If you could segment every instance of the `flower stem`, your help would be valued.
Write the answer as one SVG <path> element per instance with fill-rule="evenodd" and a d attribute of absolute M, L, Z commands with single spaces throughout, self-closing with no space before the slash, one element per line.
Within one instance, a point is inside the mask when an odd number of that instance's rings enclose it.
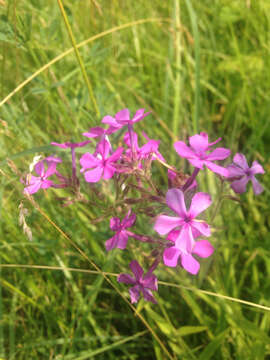
<path fill-rule="evenodd" d="M 75 152 L 75 148 L 71 148 L 72 164 L 72 178 L 75 182 L 76 176 L 76 159 Z"/>
<path fill-rule="evenodd" d="M 133 125 L 129 123 L 128 125 L 128 129 L 130 140 L 132 155 L 132 160 L 134 161 L 136 157 L 136 153 L 134 144 L 133 131 Z"/>

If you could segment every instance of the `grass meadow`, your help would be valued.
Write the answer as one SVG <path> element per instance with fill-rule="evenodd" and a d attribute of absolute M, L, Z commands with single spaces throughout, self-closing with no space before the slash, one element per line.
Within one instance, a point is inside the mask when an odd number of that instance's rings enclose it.
<path fill-rule="evenodd" d="M 0 0 L 0 157 L 1 186 L 0 191 L 0 257 L 0 359 L 29 360 L 33 359 L 74 360 L 92 359 L 145 360 L 158 359 L 209 360 L 257 360 L 270 359 L 270 210 L 269 206 L 270 100 L 270 0 L 135 0 Z M 173 148 L 173 142 L 203 131 L 208 132 L 211 140 L 222 136 L 222 146 L 244 153 L 249 161 L 258 160 L 267 172 L 259 178 L 265 189 L 261 196 L 255 197 L 250 186 L 239 202 L 224 201 L 215 220 L 215 230 L 210 240 L 215 248 L 214 256 L 203 261 L 199 275 L 194 277 L 180 268 L 159 267 L 156 273 L 160 281 L 157 306 L 142 300 L 134 307 L 130 306 L 127 286 L 117 283 L 115 275 L 126 270 L 129 259 L 142 256 L 133 242 L 129 252 L 118 250 L 106 253 L 104 243 L 111 235 L 107 220 L 96 223 L 91 220 L 98 216 L 98 210 L 79 202 L 63 208 L 56 200 L 57 190 L 39 191 L 32 202 L 24 197 L 21 179 L 35 155 L 52 153 L 51 141 L 82 141 L 81 133 L 99 124 L 103 116 L 115 113 L 126 106 L 133 112 L 142 107 L 153 113 L 137 126 L 152 138 L 161 140 L 160 151 L 169 162 L 179 167 L 183 165 Z M 204 191 L 218 194 L 219 187 L 215 177 L 206 169 L 200 176 Z M 23 211 L 32 235 L 31 242 L 19 222 L 19 214 Z M 155 175 L 165 187 L 164 170 L 155 165 Z M 142 233 L 146 225 L 138 222 Z"/>

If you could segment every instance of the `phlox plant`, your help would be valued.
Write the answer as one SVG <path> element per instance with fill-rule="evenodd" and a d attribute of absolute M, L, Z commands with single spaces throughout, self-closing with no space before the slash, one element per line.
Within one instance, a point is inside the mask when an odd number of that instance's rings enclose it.
<path fill-rule="evenodd" d="M 31 196 L 39 191 L 46 191 L 51 188 L 70 190 L 71 197 L 62 199 L 65 206 L 70 205 L 76 201 L 84 201 L 87 206 L 95 206 L 89 198 L 89 190 L 92 198 L 100 196 L 103 190 L 101 183 L 105 182 L 110 188 L 114 202 L 110 208 L 101 210 L 102 219 L 106 217 L 112 233 L 111 237 L 103 243 L 107 252 L 111 251 L 128 250 L 130 241 L 137 241 L 136 247 L 138 251 L 141 243 L 148 243 L 149 254 L 143 263 L 149 266 L 144 270 L 143 265 L 134 259 L 129 264 L 132 274 L 127 273 L 118 275 L 118 282 L 131 285 L 129 291 L 132 304 L 136 303 L 142 294 L 144 300 L 157 303 L 153 293 L 158 291 L 158 280 L 154 272 L 158 266 L 176 267 L 180 266 L 192 275 L 198 274 L 200 267 L 199 258 L 207 258 L 213 255 L 215 249 L 211 243 L 211 231 L 213 224 L 208 224 L 201 215 L 208 212 L 214 201 L 221 201 L 222 196 L 233 200 L 232 191 L 238 194 L 244 193 L 250 180 L 256 196 L 264 190 L 254 175 L 265 173 L 263 167 L 255 160 L 249 168 L 245 155 L 239 153 L 235 154 L 232 163 L 227 166 L 219 162 L 227 160 L 231 154 L 230 149 L 215 146 L 222 138 L 210 142 L 207 133 L 202 132 L 189 137 L 189 145 L 182 141 L 176 141 L 173 146 L 179 157 L 186 159 L 193 169 L 190 174 L 168 163 L 159 150 L 160 141 L 151 139 L 143 132 L 144 144 L 139 144 L 139 134 L 135 130 L 136 123 L 146 118 L 151 113 L 139 108 L 132 118 L 128 109 L 123 109 L 113 116 L 107 115 L 101 120 L 102 126 L 91 128 L 82 134 L 89 139 L 78 143 L 50 143 L 53 145 L 71 151 L 71 160 L 70 175 L 61 173 L 62 159 L 53 155 L 39 160 L 34 166 L 35 175 L 27 174 L 23 180 L 25 185 L 24 193 Z M 202 171 L 211 171 L 218 177 L 224 193 L 218 194 L 215 200 L 209 193 L 201 192 L 198 174 Z M 159 179 L 154 176 L 153 168 L 155 163 L 166 168 L 168 181 L 166 185 L 159 183 Z M 136 222 L 139 217 L 147 218 L 150 224 L 144 228 L 149 229 L 149 233 L 138 233 Z M 88 183 L 88 192 L 82 193 L 81 182 Z M 120 143 L 115 141 L 115 133 L 123 135 Z M 79 147 L 86 150 L 79 157 L 75 150 Z M 94 145 L 94 151 L 90 152 L 86 148 Z"/>

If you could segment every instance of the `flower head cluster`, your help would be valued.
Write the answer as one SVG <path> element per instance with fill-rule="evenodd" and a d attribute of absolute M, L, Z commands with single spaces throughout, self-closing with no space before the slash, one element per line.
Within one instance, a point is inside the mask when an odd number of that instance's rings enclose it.
<path fill-rule="evenodd" d="M 93 211 L 101 214 L 94 221 L 110 220 L 110 228 L 115 234 L 104 243 L 107 251 L 115 251 L 124 250 L 126 255 L 128 247 L 132 247 L 140 259 L 149 247 L 151 255 L 144 258 L 149 267 L 145 273 L 137 260 L 132 260 L 129 265 L 133 275 L 123 273 L 118 276 L 118 282 L 131 285 L 129 291 L 132 303 L 138 302 L 141 294 L 145 300 L 156 303 L 153 292 L 158 290 L 158 281 L 153 272 L 163 262 L 165 266 L 174 267 L 178 265 L 194 276 L 200 269 L 198 258 L 208 258 L 213 254 L 214 248 L 208 239 L 211 235 L 211 227 L 201 216 L 215 200 L 218 206 L 224 194 L 216 199 L 204 192 L 199 191 L 200 179 L 199 172 L 205 167 L 218 174 L 222 191 L 226 191 L 226 184 L 230 183 L 232 189 L 237 193 L 243 193 L 246 189 L 247 183 L 251 180 L 255 195 L 260 194 L 263 189 L 254 175 L 265 173 L 263 167 L 255 160 L 249 168 L 244 154 L 236 154 L 233 159 L 233 163 L 225 167 L 215 162 L 229 158 L 230 150 L 222 147 L 213 148 L 221 139 L 209 143 L 208 136 L 204 131 L 189 137 L 189 146 L 182 141 L 175 142 L 174 147 L 178 155 L 188 161 L 194 168 L 190 175 L 176 166 L 179 164 L 169 165 L 159 151 L 160 141 L 151 139 L 143 132 L 145 143 L 139 145 L 138 136 L 134 128 L 137 123 L 150 114 L 143 109 L 137 110 L 132 118 L 128 109 L 123 109 L 112 116 L 108 115 L 102 118 L 102 126 L 94 127 L 83 133 L 84 137 L 92 139 L 76 143 L 50 143 L 58 147 L 71 150 L 71 175 L 62 175 L 57 168 L 62 160 L 52 155 L 35 163 L 33 169 L 37 175 L 28 174 L 24 193 L 33 194 L 40 189 L 65 187 L 65 192 L 70 190 L 70 197 L 64 198 L 64 203 L 70 205 L 77 201 L 81 201 L 92 207 Z M 155 178 L 153 168 L 157 165 L 168 168 L 168 187 L 165 180 L 159 183 Z M 89 149 L 79 157 L 81 169 L 77 177 L 76 149 L 89 145 Z M 117 140 L 113 140 L 114 134 L 125 127 L 124 136 L 120 139 L 122 131 L 118 134 Z M 83 187 L 81 181 L 82 179 L 91 184 Z M 86 189 L 86 195 L 81 195 L 82 188 Z M 58 179 L 58 183 L 53 182 L 53 176 Z M 144 242 L 143 253 L 139 247 Z M 150 234 L 146 233 L 150 226 Z M 141 227 L 143 231 L 136 232 Z M 133 227 L 135 232 L 129 230 Z"/>

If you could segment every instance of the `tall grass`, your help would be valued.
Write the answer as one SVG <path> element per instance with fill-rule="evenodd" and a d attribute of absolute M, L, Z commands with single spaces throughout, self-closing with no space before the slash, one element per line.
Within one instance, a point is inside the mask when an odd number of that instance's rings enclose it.
<path fill-rule="evenodd" d="M 240 204 L 224 200 L 215 222 L 215 231 L 211 239 L 216 250 L 212 261 L 204 261 L 199 277 L 194 277 L 179 269 L 160 268 L 157 275 L 160 280 L 158 305 L 154 306 L 141 301 L 133 311 L 114 288 L 128 299 L 126 288 L 116 283 L 115 275 L 126 268 L 128 254 L 119 250 L 108 254 L 104 251 L 104 243 L 110 236 L 107 222 L 94 223 L 90 220 L 99 215 L 97 209 L 78 203 L 63 209 L 55 200 L 55 190 L 35 194 L 36 207 L 23 197 L 20 176 L 26 170 L 34 155 L 42 152 L 51 153 L 50 141 L 79 140 L 83 131 L 100 123 L 101 117 L 127 107 L 133 111 L 140 107 L 152 110 L 152 115 L 140 126 L 153 138 L 161 139 L 161 151 L 165 158 L 180 161 L 174 154 L 173 142 L 187 137 L 197 131 L 207 131 L 213 139 L 222 136 L 224 145 L 246 154 L 249 160 L 258 159 L 269 173 L 270 133 L 270 50 L 269 43 L 270 9 L 268 0 L 241 1 L 227 0 L 143 1 L 95 0 L 89 1 L 12 0 L 0 1 L 1 81 L 0 91 L 1 165 L 0 209 L 1 213 L 1 265 L 13 265 L 0 268 L 0 357 L 7 359 L 166 359 L 266 359 L 270 354 L 269 320 L 270 268 L 269 233 L 269 174 L 263 177 L 265 192 L 259 197 L 254 197 L 251 190 L 241 198 Z M 34 235 L 30 242 L 18 223 L 20 201 L 28 211 L 26 221 Z M 219 193 L 219 183 L 206 172 L 201 175 L 204 189 Z M 157 175 L 162 180 L 165 175 L 157 166 Z M 63 3 L 66 23 L 58 4 Z M 133 244 L 132 254 L 141 257 Z M 231 301 L 230 297 L 248 302 Z M 139 223 L 142 232 L 145 224 Z M 47 219 L 53 219 L 55 226 Z"/>

